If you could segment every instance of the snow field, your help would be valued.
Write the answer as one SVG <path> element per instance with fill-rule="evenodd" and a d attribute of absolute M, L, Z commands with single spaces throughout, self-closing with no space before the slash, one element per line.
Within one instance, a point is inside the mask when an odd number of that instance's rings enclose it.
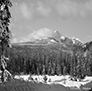
<path fill-rule="evenodd" d="M 63 76 L 64 75 L 60 76 L 56 76 L 58 75 L 52 76 L 50 76 L 46 75 L 47 79 L 46 83 L 45 83 L 43 78 L 45 77 L 42 75 L 32 75 L 30 78 L 30 75 L 19 75 L 21 76 L 17 75 L 14 77 L 17 79 L 21 79 L 27 81 L 33 81 L 39 83 L 39 82 L 47 84 L 51 84 L 49 85 L 54 84 L 58 84 L 62 85 L 66 87 L 75 87 L 80 88 L 80 86 L 88 83 L 92 81 L 92 77 L 86 76 L 85 79 L 84 79 L 81 81 L 74 81 L 70 80 L 70 76 L 69 75 Z"/>

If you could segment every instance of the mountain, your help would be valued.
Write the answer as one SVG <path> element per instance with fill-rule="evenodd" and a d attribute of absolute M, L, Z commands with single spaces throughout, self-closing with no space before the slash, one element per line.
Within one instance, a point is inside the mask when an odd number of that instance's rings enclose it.
<path fill-rule="evenodd" d="M 83 45 L 83 43 L 80 39 L 76 38 L 72 38 L 73 44 L 79 45 Z"/>
<path fill-rule="evenodd" d="M 61 43 L 66 45 L 69 46 L 77 45 L 78 46 L 82 46 L 83 44 L 84 43 L 77 38 L 71 38 L 73 39 L 63 36 L 61 36 L 60 41 L 61 39 Z"/>
<path fill-rule="evenodd" d="M 61 40 L 60 42 L 61 34 L 59 31 L 54 31 L 54 33 L 52 37 L 58 41 L 60 44 Z"/>
<path fill-rule="evenodd" d="M 79 45 L 83 45 L 83 43 L 77 38 L 70 38 L 63 35 L 58 31 L 54 31 L 54 32 L 51 36 L 47 37 L 40 39 L 42 38 L 38 39 L 33 40 L 35 41 L 23 42 L 17 44 L 22 45 L 38 44 L 49 44 L 58 43 L 63 45 L 64 46 L 68 46 Z"/>
<path fill-rule="evenodd" d="M 78 38 L 72 38 L 72 39 L 60 34 L 57 30 L 54 35 L 53 33 L 53 36 L 48 36 L 50 37 L 40 39 L 36 39 L 35 41 L 24 42 L 13 44 L 13 47 L 8 51 L 8 55 L 10 55 L 11 59 L 10 63 L 9 64 L 12 70 L 10 71 L 14 72 L 18 72 L 20 68 L 20 72 L 24 71 L 27 72 L 32 72 L 32 74 L 43 74 L 42 71 L 42 70 L 44 67 L 45 64 L 46 66 L 46 74 L 64 74 L 63 72 L 63 68 L 66 67 L 67 69 L 67 73 L 70 74 L 72 73 L 72 75 L 81 75 L 82 72 L 85 75 L 92 75 L 92 41 L 86 43 L 82 43 Z M 12 68 L 11 66 L 12 64 Z"/>
<path fill-rule="evenodd" d="M 90 55 L 92 55 L 92 41 L 84 43 L 83 47 L 85 55 L 85 56 Z"/>
<path fill-rule="evenodd" d="M 23 45 L 27 45 L 25 46 L 29 45 L 32 46 L 30 45 L 41 46 L 39 45 L 46 46 L 46 44 L 48 48 L 49 46 L 49 45 L 55 48 L 58 47 L 62 50 L 65 51 L 67 50 L 68 53 L 71 49 L 71 51 L 76 50 L 76 49 L 81 51 L 80 48 L 81 48 L 83 52 L 84 50 L 84 56 L 87 55 L 87 54 L 92 52 L 92 41 L 90 42 L 84 43 L 80 40 L 77 38 L 70 38 L 60 34 L 60 32 L 56 31 L 55 31 L 53 35 L 50 36 L 52 37 L 41 38 L 43 39 L 37 39 L 33 41 L 26 42 L 16 43 L 12 45 L 18 45 L 16 46 L 21 45 L 19 46 Z"/>
<path fill-rule="evenodd" d="M 53 35 L 50 36 L 52 37 L 41 38 L 43 39 L 37 39 L 33 41 L 26 42 L 16 43 L 12 45 L 44 45 L 42 46 L 47 45 L 58 45 L 63 47 L 64 50 L 64 47 L 67 51 L 68 49 L 71 50 L 75 48 L 72 48 L 76 45 L 77 46 L 81 46 L 84 44 L 77 38 L 70 38 L 60 34 L 60 32 L 56 31 L 55 31 Z"/>
<path fill-rule="evenodd" d="M 72 39 L 71 39 L 67 37 L 61 36 L 61 38 L 60 38 L 62 45 L 64 43 L 66 45 L 73 45 L 73 43 Z"/>

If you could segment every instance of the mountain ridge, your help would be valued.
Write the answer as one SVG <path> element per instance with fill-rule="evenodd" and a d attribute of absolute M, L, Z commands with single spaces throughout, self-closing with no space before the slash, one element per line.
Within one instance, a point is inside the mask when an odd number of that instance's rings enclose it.
<path fill-rule="evenodd" d="M 81 47 L 84 51 L 85 53 L 87 49 L 89 51 L 87 53 L 92 51 L 91 49 L 92 47 L 91 48 L 92 44 L 92 41 L 84 43 L 79 39 L 74 37 L 72 38 L 70 38 L 60 34 L 60 32 L 56 31 L 55 30 L 55 34 L 53 36 L 40 39 L 36 39 L 33 41 L 24 42 L 16 43 L 12 43 L 12 45 L 18 45 L 16 46 L 21 45 L 19 46 L 28 45 L 36 45 L 40 46 L 40 45 L 44 46 L 49 45 L 58 45 L 64 47 L 61 49 L 65 49 L 69 50 L 67 49 L 73 50 L 75 47 L 77 50 L 77 47 Z"/>
<path fill-rule="evenodd" d="M 17 43 L 14 44 L 22 44 L 20 45 L 24 44 L 26 45 L 27 44 L 44 44 L 57 43 L 68 45 L 74 45 L 72 44 L 79 45 L 83 45 L 84 43 L 80 40 L 77 38 L 70 38 L 60 34 L 61 33 L 57 31 L 56 30 L 52 36 L 51 36 L 39 39 L 35 39 L 34 41 L 23 42 Z"/>

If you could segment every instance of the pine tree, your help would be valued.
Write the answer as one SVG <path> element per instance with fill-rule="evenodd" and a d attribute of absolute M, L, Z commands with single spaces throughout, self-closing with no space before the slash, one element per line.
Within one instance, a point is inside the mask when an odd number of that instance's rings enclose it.
<path fill-rule="evenodd" d="M 4 67 L 6 67 L 4 63 L 7 63 L 4 61 L 8 58 L 5 57 L 5 53 L 8 47 L 11 47 L 10 43 L 11 33 L 9 29 L 9 25 L 11 16 L 9 9 L 10 6 L 11 8 L 12 4 L 9 0 L 0 0 L 0 39 L 1 53 L 2 51 L 1 56 L 1 66 L 3 63 L 2 70 L 3 68 L 2 75 L 2 83 L 4 80 L 4 71 L 9 72 L 7 71 L 6 71 Z M 10 73 L 7 75 L 12 75 Z"/>

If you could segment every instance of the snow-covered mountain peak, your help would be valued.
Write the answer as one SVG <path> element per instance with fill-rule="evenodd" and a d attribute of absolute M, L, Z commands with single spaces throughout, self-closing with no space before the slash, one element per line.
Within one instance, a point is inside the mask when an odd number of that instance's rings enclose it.
<path fill-rule="evenodd" d="M 65 36 L 61 36 L 60 38 L 61 40 L 65 40 L 66 37 Z"/>
<path fill-rule="evenodd" d="M 78 38 L 73 37 L 72 40 L 74 45 L 75 44 L 83 44 L 83 42 Z"/>

